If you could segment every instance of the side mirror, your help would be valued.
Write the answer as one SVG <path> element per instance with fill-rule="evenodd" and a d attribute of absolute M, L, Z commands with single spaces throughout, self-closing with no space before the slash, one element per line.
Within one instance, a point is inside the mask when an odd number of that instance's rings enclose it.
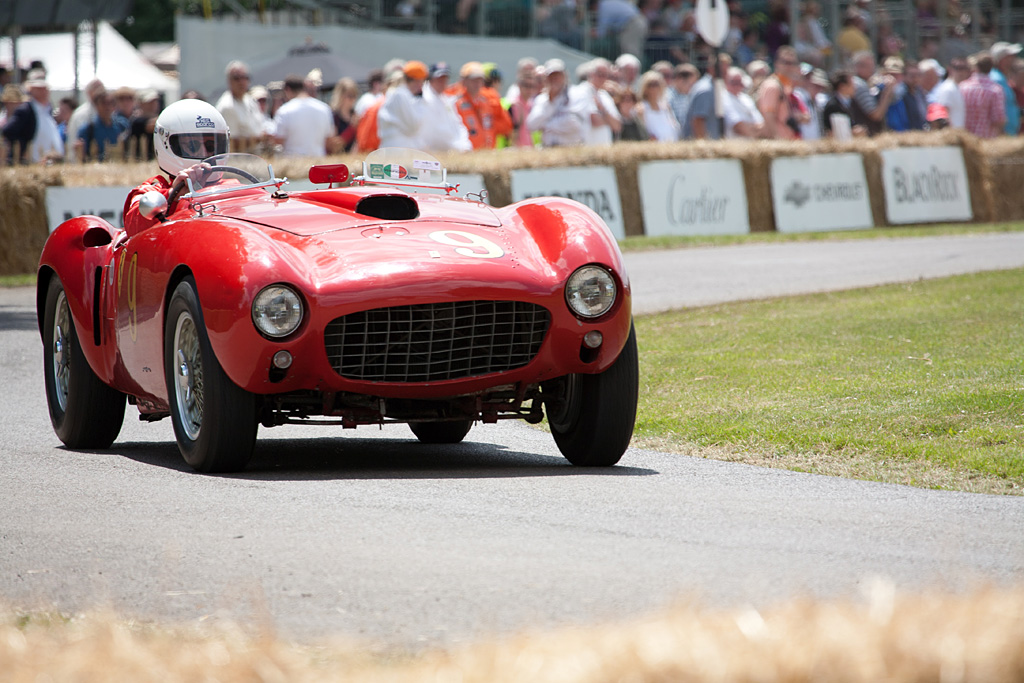
<path fill-rule="evenodd" d="M 160 191 L 152 190 L 143 194 L 139 201 L 139 211 L 142 216 L 147 219 L 154 218 L 161 218 L 166 211 L 168 204 L 167 199 Z"/>
<path fill-rule="evenodd" d="M 348 180 L 349 172 L 347 165 L 343 164 L 326 164 L 324 165 L 315 165 L 310 168 L 308 176 L 310 181 L 315 184 L 321 184 L 328 183 L 333 187 L 334 183 L 342 183 Z"/>

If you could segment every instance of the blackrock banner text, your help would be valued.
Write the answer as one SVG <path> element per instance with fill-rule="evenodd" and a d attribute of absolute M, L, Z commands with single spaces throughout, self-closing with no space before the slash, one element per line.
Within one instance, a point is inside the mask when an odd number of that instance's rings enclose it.
<path fill-rule="evenodd" d="M 514 170 L 510 172 L 510 189 L 513 202 L 538 197 L 557 196 L 578 201 L 586 205 L 602 217 L 616 239 L 624 239 L 625 231 L 617 181 L 613 167 L 600 166 L 596 167 L 574 167 Z"/>
<path fill-rule="evenodd" d="M 775 158 L 772 163 L 771 170 L 772 197 L 776 228 L 780 232 L 805 232 L 839 230 L 865 229 L 874 227 L 866 178 L 862 158 L 858 153 Z"/>
<path fill-rule="evenodd" d="M 83 215 L 97 215 L 116 227 L 123 227 L 123 211 L 125 199 L 133 187 L 47 187 L 45 202 L 50 233 L 63 222 L 72 218 Z"/>
<path fill-rule="evenodd" d="M 643 213 L 645 235 L 695 235 L 744 234 L 750 232 L 747 200 L 741 162 L 734 159 L 722 160 L 659 161 L 641 164 L 638 169 L 638 181 Z"/>
<path fill-rule="evenodd" d="M 894 224 L 933 222 L 968 221 L 973 218 L 969 188 L 962 149 L 956 146 L 937 147 L 899 148 L 881 150 L 883 184 L 885 192 L 887 221 Z"/>

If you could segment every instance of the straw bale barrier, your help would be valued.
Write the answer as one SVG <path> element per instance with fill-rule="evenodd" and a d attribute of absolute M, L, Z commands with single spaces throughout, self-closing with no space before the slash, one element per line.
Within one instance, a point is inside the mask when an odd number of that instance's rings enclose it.
<path fill-rule="evenodd" d="M 737 159 L 742 163 L 751 232 L 775 231 L 770 179 L 771 164 L 774 158 L 833 153 L 858 153 L 863 157 L 874 222 L 878 227 L 887 225 L 882 177 L 882 150 L 898 147 L 961 146 L 969 181 L 974 219 L 978 222 L 1024 220 L 1024 138 L 1002 138 L 985 142 L 958 130 L 935 133 L 892 134 L 845 142 L 826 140 L 811 142 L 752 141 L 689 141 L 667 144 L 643 142 L 621 143 L 606 148 L 512 149 L 440 156 L 451 173 L 478 173 L 483 177 L 492 205 L 501 206 L 511 203 L 510 170 L 575 166 L 610 166 L 615 170 L 627 236 L 644 234 L 637 174 L 640 163 L 661 160 Z M 45 190 L 47 186 L 91 187 L 135 184 L 157 173 L 153 163 L 117 163 L 0 169 L 0 275 L 32 272 L 47 234 L 45 211 Z M 275 175 L 304 179 L 312 162 L 348 163 L 354 174 L 359 172 L 362 157 L 350 155 L 318 159 L 273 158 Z"/>

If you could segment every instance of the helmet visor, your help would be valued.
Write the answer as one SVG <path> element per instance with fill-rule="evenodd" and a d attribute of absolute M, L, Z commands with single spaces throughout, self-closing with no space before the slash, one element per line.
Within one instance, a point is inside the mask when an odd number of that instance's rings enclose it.
<path fill-rule="evenodd" d="M 183 133 L 170 136 L 169 145 L 172 152 L 175 156 L 182 158 L 200 160 L 216 155 L 227 153 L 228 149 L 228 136 L 222 133 L 205 132 L 203 133 Z"/>

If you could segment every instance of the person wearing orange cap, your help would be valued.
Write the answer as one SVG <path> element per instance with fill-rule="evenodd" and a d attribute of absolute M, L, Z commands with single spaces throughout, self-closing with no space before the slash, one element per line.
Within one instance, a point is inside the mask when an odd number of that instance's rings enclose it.
<path fill-rule="evenodd" d="M 402 69 L 402 84 L 388 92 L 378 113 L 378 131 L 381 147 L 396 147 L 419 148 L 421 144 L 421 128 L 425 121 L 426 108 L 423 97 L 423 87 L 428 75 L 427 65 L 420 61 L 412 60 L 406 62 Z"/>
<path fill-rule="evenodd" d="M 513 128 L 510 116 L 501 105 L 500 96 L 496 91 L 486 92 L 484 86 L 485 75 L 483 67 L 479 62 L 467 62 L 460 71 L 462 89 L 455 102 L 456 110 L 464 122 L 474 149 L 494 149 L 498 136 L 510 134 Z"/>

